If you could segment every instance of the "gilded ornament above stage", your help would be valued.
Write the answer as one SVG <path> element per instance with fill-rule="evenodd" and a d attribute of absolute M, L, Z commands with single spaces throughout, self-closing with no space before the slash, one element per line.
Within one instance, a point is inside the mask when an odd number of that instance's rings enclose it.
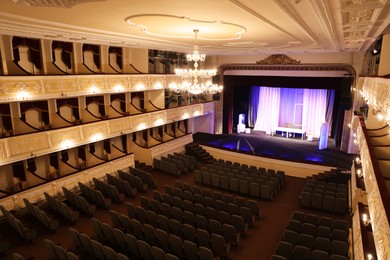
<path fill-rule="evenodd" d="M 300 64 L 300 61 L 298 61 L 284 54 L 273 54 L 262 60 L 257 61 L 256 64 L 266 64 L 270 65 L 275 64 L 284 64 L 282 65 L 291 64 Z"/>

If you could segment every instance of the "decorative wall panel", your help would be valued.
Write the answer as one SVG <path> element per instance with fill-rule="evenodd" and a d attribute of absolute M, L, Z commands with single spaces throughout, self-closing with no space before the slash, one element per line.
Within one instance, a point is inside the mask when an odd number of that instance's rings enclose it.
<path fill-rule="evenodd" d="M 113 119 L 108 121 L 109 125 L 109 132 L 112 133 L 117 133 L 130 131 L 132 127 L 131 120 L 131 118 L 129 117 L 125 117 L 127 118 Z"/>
<path fill-rule="evenodd" d="M 0 143 L 0 160 L 7 158 L 6 143 L 6 141 L 5 140 L 1 140 Z"/>
<path fill-rule="evenodd" d="M 154 126 L 163 125 L 166 121 L 166 119 L 165 112 L 154 112 L 156 113 L 151 113 L 150 116 L 150 123 Z"/>
<path fill-rule="evenodd" d="M 387 218 L 386 212 L 384 208 L 384 203 L 390 203 L 387 201 L 382 201 L 382 198 L 380 194 L 375 175 L 374 169 L 372 165 L 371 156 L 366 139 L 361 125 L 359 125 L 357 129 L 357 135 L 360 151 L 361 162 L 365 180 L 365 185 L 367 193 L 367 199 L 373 233 L 378 260 L 382 260 L 389 259 L 389 254 L 387 249 L 390 248 L 390 230 L 389 221 Z"/>
<path fill-rule="evenodd" d="M 53 147 L 57 147 L 63 145 L 64 142 L 68 140 L 72 140 L 75 143 L 79 142 L 82 140 L 80 132 L 80 127 L 75 127 L 77 128 L 72 128 L 64 130 L 54 131 L 50 131 L 50 135 L 51 141 Z"/>
<path fill-rule="evenodd" d="M 11 149 L 11 155 L 13 156 L 18 155 L 22 155 L 28 153 L 36 152 L 37 151 L 44 150 L 50 147 L 48 139 L 48 136 L 45 134 L 39 134 L 41 135 L 34 135 L 33 139 L 30 135 L 26 135 L 20 138 L 10 138 L 9 142 Z"/>
<path fill-rule="evenodd" d="M 165 111 L 166 113 L 166 118 L 169 122 L 169 120 L 175 121 L 173 120 L 177 120 L 178 117 L 179 119 L 179 112 L 178 108 L 172 108 L 174 109 L 169 109 Z"/>
<path fill-rule="evenodd" d="M 106 122 L 102 122 L 100 123 L 96 123 L 92 125 L 87 125 L 83 127 L 82 128 L 83 133 L 84 141 L 90 140 L 91 141 L 98 141 L 104 139 L 104 137 L 108 135 L 108 129 L 107 124 Z"/>
<path fill-rule="evenodd" d="M 77 92 L 78 90 L 78 83 L 76 79 L 74 78 L 66 78 L 62 77 L 61 79 L 57 78 L 53 78 L 45 79 L 44 84 L 44 89 L 45 93 L 51 94 L 55 93 L 56 95 L 57 93 L 59 97 L 65 97 L 67 92 Z"/>
<path fill-rule="evenodd" d="M 361 228 L 360 219 L 359 210 L 357 209 L 354 214 L 352 218 L 352 222 L 353 240 L 353 252 L 354 254 L 353 259 L 365 259 L 364 256 L 364 254 L 362 242 L 362 236 L 360 226 Z"/>

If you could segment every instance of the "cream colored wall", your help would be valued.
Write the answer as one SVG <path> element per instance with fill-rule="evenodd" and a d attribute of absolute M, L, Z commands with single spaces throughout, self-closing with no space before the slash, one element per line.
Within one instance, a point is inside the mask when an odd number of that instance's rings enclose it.
<path fill-rule="evenodd" d="M 390 74 L 390 34 L 385 34 L 387 35 L 383 35 L 382 41 L 382 45 L 381 50 L 379 67 L 378 72 L 378 76 L 382 76 Z"/>

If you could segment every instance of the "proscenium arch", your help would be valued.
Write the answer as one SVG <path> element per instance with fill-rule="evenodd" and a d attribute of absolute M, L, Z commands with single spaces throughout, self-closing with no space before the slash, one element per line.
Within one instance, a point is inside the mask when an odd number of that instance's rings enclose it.
<path fill-rule="evenodd" d="M 267 79 L 267 83 L 271 83 L 275 86 L 291 79 L 297 80 L 306 84 L 312 85 L 320 81 L 326 84 L 331 84 L 335 82 L 345 82 L 336 89 L 340 96 L 339 100 L 341 108 L 345 110 L 350 108 L 352 103 L 352 90 L 356 83 L 356 71 L 351 65 L 339 63 L 315 64 L 302 64 L 224 64 L 218 67 L 217 75 L 213 80 L 224 86 L 224 91 L 217 99 L 215 110 L 215 133 L 232 133 L 233 125 L 233 113 L 232 109 L 233 99 L 232 83 L 229 81 L 229 77 L 240 76 L 242 84 L 255 84 L 258 79 Z M 235 84 L 240 84 L 240 82 L 235 82 Z M 331 88 L 335 86 L 327 86 Z"/>

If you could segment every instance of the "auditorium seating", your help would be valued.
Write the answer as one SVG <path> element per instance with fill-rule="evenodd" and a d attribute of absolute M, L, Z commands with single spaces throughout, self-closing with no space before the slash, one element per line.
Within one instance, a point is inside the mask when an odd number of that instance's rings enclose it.
<path fill-rule="evenodd" d="M 343 183 L 338 183 L 327 181 L 325 181 L 325 176 L 323 180 L 315 179 L 307 179 L 299 198 L 300 206 L 311 209 L 316 210 L 332 212 L 342 214 L 346 214 L 349 210 L 349 198 L 348 185 Z M 318 176 L 323 176 L 321 174 Z"/>
<path fill-rule="evenodd" d="M 295 211 L 294 210 L 283 234 L 282 240 L 278 244 L 275 255 L 272 259 L 278 259 L 277 255 L 286 259 L 347 259 L 349 247 L 348 235 L 349 231 L 347 223 L 343 220 L 333 219 L 332 218 L 299 211 Z"/>
<path fill-rule="evenodd" d="M 77 220 L 79 218 L 79 214 L 78 212 L 73 210 L 66 204 L 60 200 L 50 195 L 46 192 L 44 192 L 44 195 L 47 201 L 49 206 L 58 213 L 69 221 L 69 222 L 74 224 Z"/>
<path fill-rule="evenodd" d="M 144 184 L 148 184 L 148 187 L 150 187 L 153 189 L 155 189 L 157 186 L 155 181 L 153 178 L 151 173 L 143 170 L 132 167 L 129 167 L 130 173 L 141 178 Z"/>
<path fill-rule="evenodd" d="M 258 169 L 253 166 L 249 167 L 248 165 L 233 164 L 232 162 L 224 162 L 223 160 L 219 160 L 201 168 L 200 170 L 194 170 L 195 183 L 239 194 L 245 196 L 270 200 L 284 187 L 285 179 L 285 173 L 282 171 L 278 171 Z"/>
<path fill-rule="evenodd" d="M 123 170 L 119 170 L 118 173 L 119 178 L 126 181 L 130 183 L 131 187 L 135 187 L 136 188 L 138 192 L 145 193 L 146 193 L 147 189 L 148 189 L 149 185 L 141 179 L 141 177 L 135 175 L 127 172 Z"/>
<path fill-rule="evenodd" d="M 116 187 L 107 183 L 97 179 L 98 178 L 93 178 L 93 182 L 95 186 L 95 189 L 101 191 L 104 196 L 109 198 L 113 201 L 120 203 L 122 203 L 124 199 L 125 195 L 124 193 L 120 193 Z"/>
<path fill-rule="evenodd" d="M 80 182 L 78 182 L 79 187 L 82 195 L 84 197 L 89 201 L 98 206 L 105 209 L 108 209 L 111 204 L 111 199 L 109 198 L 105 198 L 102 192 L 86 185 Z"/>
<path fill-rule="evenodd" d="M 43 241 L 45 245 L 45 246 L 49 252 L 52 259 L 59 260 L 63 260 L 61 259 L 68 260 L 76 260 L 80 258 L 74 253 L 70 251 L 62 246 L 58 244 L 55 244 L 52 240 L 48 239 L 44 239 Z"/>
<path fill-rule="evenodd" d="M 72 205 L 74 207 L 80 210 L 86 214 L 90 216 L 94 215 L 93 214 L 96 210 L 96 205 L 94 204 L 89 203 L 85 198 L 69 190 L 64 187 L 62 187 L 65 197 L 68 203 Z"/>
<path fill-rule="evenodd" d="M 33 239 L 37 236 L 37 230 L 33 228 L 29 228 L 24 225 L 21 220 L 20 220 L 14 216 L 11 212 L 7 210 L 2 206 L 0 204 L 0 210 L 1 210 L 4 217 L 4 218 L 13 229 L 24 239 L 29 243 L 31 243 Z"/>
<path fill-rule="evenodd" d="M 176 176 L 180 176 L 182 173 L 179 168 L 176 164 L 170 161 L 165 161 L 160 159 L 154 158 L 153 161 L 153 167 L 158 170 L 165 173 Z"/>
<path fill-rule="evenodd" d="M 82 252 L 86 254 L 95 259 L 124 259 L 122 260 L 130 259 L 125 255 L 117 252 L 111 247 L 103 244 L 96 240 L 92 239 L 87 235 L 73 228 L 69 228 L 68 230 L 75 246 L 77 248 Z"/>
<path fill-rule="evenodd" d="M 134 198 L 135 197 L 137 193 L 137 189 L 136 188 L 131 186 L 130 183 L 117 177 L 110 174 L 106 174 L 107 182 L 107 183 L 116 187 L 120 192 L 125 194 L 125 196 L 132 198 Z"/>
<path fill-rule="evenodd" d="M 201 229 L 185 223 L 182 223 L 175 219 L 169 219 L 163 215 L 159 215 L 151 210 L 147 210 L 144 214 L 153 214 L 157 217 L 152 221 L 148 221 L 152 218 L 149 218 L 145 221 L 141 215 L 136 213 L 131 213 L 127 216 L 116 213 L 111 214 L 112 218 L 117 215 L 121 215 L 119 227 L 113 227 L 94 218 L 91 219 L 95 233 L 99 240 L 106 241 L 112 246 L 120 249 L 133 256 L 137 256 L 142 255 L 143 259 L 144 257 L 150 255 L 172 254 L 181 259 L 185 258 L 185 244 L 192 249 L 195 256 L 199 255 L 198 248 L 199 245 L 205 245 L 215 254 L 212 258 L 221 254 L 227 254 L 229 245 L 228 241 L 223 234 L 230 235 L 228 231 L 222 232 L 222 228 L 219 234 L 213 233 L 207 229 Z M 229 229 L 236 237 L 234 227 L 230 225 L 226 225 L 225 229 Z M 128 208 L 133 208 L 130 212 L 134 211 L 135 205 L 127 203 Z M 235 237 L 231 238 L 227 236 L 230 240 L 238 242 L 239 238 Z M 211 239 L 214 234 L 219 236 L 214 238 L 214 243 Z M 204 234 L 207 238 L 198 235 L 197 233 Z"/>
<path fill-rule="evenodd" d="M 59 226 L 59 221 L 48 216 L 47 213 L 42 210 L 37 206 L 30 202 L 27 198 L 23 198 L 23 200 L 30 215 L 31 215 L 42 224 L 51 231 L 54 232 Z"/>

